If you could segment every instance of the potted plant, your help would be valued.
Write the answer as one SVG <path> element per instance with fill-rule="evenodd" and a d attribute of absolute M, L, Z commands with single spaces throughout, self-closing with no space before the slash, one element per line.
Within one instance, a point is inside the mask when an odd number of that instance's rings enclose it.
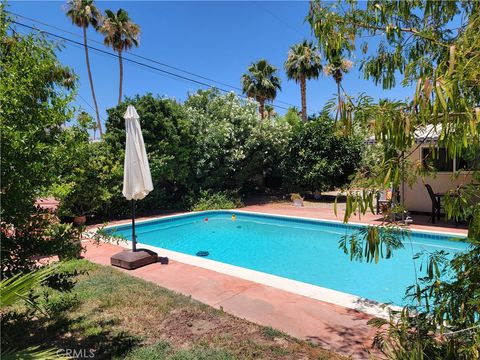
<path fill-rule="evenodd" d="M 96 199 L 94 198 L 95 192 L 90 188 L 92 187 L 79 180 L 55 186 L 54 191 L 55 196 L 60 199 L 60 204 L 58 209 L 58 213 L 60 217 L 72 219 L 72 223 L 76 226 L 81 226 L 85 225 L 87 219 L 87 215 L 91 215 L 95 209 Z"/>
<path fill-rule="evenodd" d="M 292 193 L 290 198 L 293 203 L 294 206 L 303 206 L 303 199 L 299 193 Z"/>

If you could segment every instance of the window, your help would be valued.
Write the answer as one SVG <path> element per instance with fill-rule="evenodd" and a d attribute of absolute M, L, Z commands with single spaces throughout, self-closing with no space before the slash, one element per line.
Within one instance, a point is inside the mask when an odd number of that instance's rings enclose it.
<path fill-rule="evenodd" d="M 480 169 L 480 158 L 478 155 L 476 160 L 474 157 L 469 157 L 457 158 L 456 161 L 456 169 L 459 170 L 466 170 L 464 171 Z"/>
<path fill-rule="evenodd" d="M 454 160 L 449 158 L 445 148 L 422 148 L 422 163 L 425 168 L 433 168 L 440 172 L 454 172 Z"/>
<path fill-rule="evenodd" d="M 445 148 L 426 148 L 422 148 L 422 163 L 424 168 L 435 169 L 439 172 L 467 171 L 476 169 L 480 169 L 480 154 L 476 154 L 476 156 L 472 154 L 464 155 L 466 156 L 459 158 L 458 156 L 455 160 L 449 158 Z"/>

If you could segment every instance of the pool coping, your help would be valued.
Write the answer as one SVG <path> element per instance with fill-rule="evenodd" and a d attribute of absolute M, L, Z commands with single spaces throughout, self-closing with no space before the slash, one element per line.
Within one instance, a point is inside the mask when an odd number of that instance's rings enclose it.
<path fill-rule="evenodd" d="M 137 247 L 151 250 L 178 262 L 206 269 L 268 286 L 317 300 L 365 313 L 372 316 L 388 319 L 391 310 L 398 311 L 403 309 L 399 306 L 383 303 L 347 293 L 299 281 L 286 278 L 217 261 L 186 254 L 138 242 Z M 349 225 L 364 227 L 372 224 L 353 222 L 346 224 L 341 220 L 322 219 L 247 211 L 225 209 L 227 210 L 213 210 L 190 212 L 151 218 L 137 221 L 136 224 L 142 224 L 164 219 L 176 218 L 191 215 L 222 213 L 240 213 L 258 215 L 266 217 L 283 218 L 296 220 L 301 219 L 321 223 L 329 223 Z M 440 231 L 436 232 L 420 229 L 414 229 L 410 231 L 426 234 L 444 236 L 452 236 L 465 238 L 465 234 L 460 233 Z M 131 248 L 132 242 L 125 239 L 120 246 L 127 249 Z M 129 222 L 106 226 L 105 229 L 114 228 L 118 226 L 128 226 Z M 96 231 L 98 227 L 90 229 Z"/>
<path fill-rule="evenodd" d="M 300 216 L 295 216 L 269 213 L 252 211 L 231 209 L 226 209 L 224 210 L 221 209 L 217 210 L 196 211 L 186 212 L 170 215 L 162 215 L 142 220 L 135 220 L 136 224 L 141 224 L 156 221 L 162 219 L 181 217 L 186 215 L 190 215 L 192 216 L 200 214 L 216 213 L 221 212 L 251 214 L 269 217 L 284 218 L 295 220 L 301 219 L 321 223 L 329 223 L 347 225 L 345 226 L 352 225 L 356 227 L 362 227 L 369 226 L 382 227 L 382 224 L 376 224 L 357 222 L 354 221 L 346 223 L 341 220 L 325 219 Z M 439 230 L 438 231 L 413 228 L 406 228 L 412 232 L 441 236 L 448 236 L 464 238 L 467 237 L 465 233 Z M 132 220 L 125 220 L 125 223 L 114 225 L 109 225 L 104 228 L 110 228 L 116 226 L 121 226 L 128 225 Z M 91 228 L 96 230 L 99 226 Z"/>

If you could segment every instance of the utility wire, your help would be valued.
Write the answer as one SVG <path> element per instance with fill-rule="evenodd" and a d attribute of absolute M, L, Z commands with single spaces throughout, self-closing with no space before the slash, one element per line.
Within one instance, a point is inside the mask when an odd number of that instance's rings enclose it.
<path fill-rule="evenodd" d="M 264 11 L 268 13 L 274 18 L 281 23 L 289 28 L 293 31 L 302 36 L 302 37 L 306 37 L 305 34 L 304 34 L 296 28 L 291 25 L 265 6 L 260 3 L 261 2 L 256 1 L 252 2 L 257 6 L 263 9 Z"/>
<path fill-rule="evenodd" d="M 75 94 L 90 108 L 94 111 L 96 111 L 94 107 L 79 93 Z M 105 119 L 101 116 L 99 114 L 100 119 L 105 122 Z"/>
<path fill-rule="evenodd" d="M 132 63 L 150 69 L 175 77 L 179 79 L 186 80 L 199 85 L 210 88 L 210 87 L 214 87 L 223 92 L 227 93 L 232 92 L 223 88 L 217 87 L 205 82 L 196 80 L 185 76 L 181 75 L 153 66 L 137 61 L 127 57 L 121 57 L 124 61 Z M 34 31 L 46 34 L 76 45 L 83 46 L 85 45 L 82 43 L 48 31 L 36 28 L 32 26 L 25 24 L 12 20 L 11 22 L 18 25 L 25 27 Z M 89 45 L 87 45 L 87 48 L 112 57 L 118 58 L 118 55 L 102 49 Z M 272 106 L 283 109 L 288 110 L 289 108 L 280 105 L 272 104 Z M 249 98 L 242 94 L 237 94 L 237 96 L 247 99 Z"/>
<path fill-rule="evenodd" d="M 202 76 L 174 66 L 143 56 L 138 54 L 132 53 L 127 50 L 125 52 L 131 56 L 135 57 L 152 62 L 165 67 L 178 71 L 212 82 L 220 84 L 224 86 L 230 87 L 237 90 L 242 91 L 241 88 L 224 83 L 207 77 Z M 12 15 L 23 18 L 30 21 L 58 30 L 77 37 L 83 38 L 83 36 L 79 34 L 38 20 L 13 12 L 7 11 Z M 95 43 L 100 45 L 104 45 L 104 43 L 91 38 L 87 38 L 89 43 Z M 287 103 L 286 103 L 288 105 L 292 105 Z"/>
<path fill-rule="evenodd" d="M 207 87 L 214 87 L 223 92 L 227 93 L 232 91 L 223 88 L 217 87 L 211 84 L 184 76 L 128 58 L 123 57 L 123 60 L 140 66 L 158 71 L 166 75 L 169 75 L 177 79 L 181 79 Z M 128 52 L 129 55 L 166 67 L 173 69 L 198 78 L 225 86 L 238 91 L 242 91 L 241 88 L 187 71 L 146 57 Z M 11 22 L 35 31 L 44 33 L 51 36 L 58 38 L 70 43 L 84 47 L 83 42 L 76 41 L 60 35 L 32 26 L 13 20 Z M 80 36 L 80 35 L 28 17 L 8 11 L 12 15 L 21 17 L 28 20 L 36 22 L 43 25 L 51 27 L 57 30 L 65 32 L 75 36 Z M 298 108 L 296 105 L 279 100 L 277 100 L 271 105 L 281 109 L 288 110 L 289 108 L 277 104 L 280 103 L 293 107 Z M 117 54 L 89 45 L 87 45 L 88 48 L 104 54 L 118 58 Z M 87 39 L 91 42 L 104 45 L 102 43 L 92 39 Z M 237 95 L 248 100 L 248 97 L 237 92 Z"/>

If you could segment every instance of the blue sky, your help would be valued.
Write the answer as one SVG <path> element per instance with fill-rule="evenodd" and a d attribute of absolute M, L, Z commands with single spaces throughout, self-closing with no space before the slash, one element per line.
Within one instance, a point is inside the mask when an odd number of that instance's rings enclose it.
<path fill-rule="evenodd" d="M 294 81 L 288 81 L 282 67 L 290 45 L 306 39 L 313 39 L 309 25 L 303 21 L 308 11 L 308 2 L 293 1 L 289 2 L 230 2 L 226 1 L 208 2 L 118 1 L 112 2 L 100 1 L 96 4 L 101 10 L 122 8 L 128 11 L 132 20 L 141 26 L 142 31 L 139 48 L 131 52 L 240 88 L 240 78 L 251 62 L 264 58 L 277 67 L 282 81 L 282 90 L 276 100 L 300 106 L 300 88 Z M 126 62 L 124 68 L 124 95 L 130 96 L 149 92 L 183 101 L 189 93 L 204 87 Z M 81 28 L 73 26 L 64 13 L 65 2 L 36 1 L 32 2 L 14 1 L 9 3 L 8 10 L 73 33 L 68 33 L 22 18 L 16 20 L 81 42 Z M 95 88 L 102 119 L 106 118 L 106 109 L 116 105 L 118 94 L 118 62 L 115 58 L 90 50 L 90 57 Z M 83 50 L 81 46 L 67 44 L 58 55 L 62 63 L 73 68 L 80 79 L 76 105 L 93 114 L 91 107 L 93 103 L 89 86 Z M 343 84 L 349 94 L 364 92 L 374 97 L 403 99 L 411 94 L 411 90 L 398 87 L 386 92 L 363 78 L 356 63 L 355 68 L 345 76 Z M 334 81 L 322 74 L 320 78 L 309 82 L 307 86 L 307 104 L 309 113 L 319 111 L 337 90 Z M 88 39 L 101 42 L 103 37 L 89 28 Z M 107 49 L 100 44 L 90 41 L 91 45 Z M 373 46 L 379 39 L 370 39 Z M 283 109 L 277 108 L 278 113 L 285 113 Z M 168 70 L 172 70 L 155 64 L 150 64 Z M 27 30 L 17 27 L 22 33 Z M 289 106 L 282 103 L 276 103 L 282 106 Z"/>

